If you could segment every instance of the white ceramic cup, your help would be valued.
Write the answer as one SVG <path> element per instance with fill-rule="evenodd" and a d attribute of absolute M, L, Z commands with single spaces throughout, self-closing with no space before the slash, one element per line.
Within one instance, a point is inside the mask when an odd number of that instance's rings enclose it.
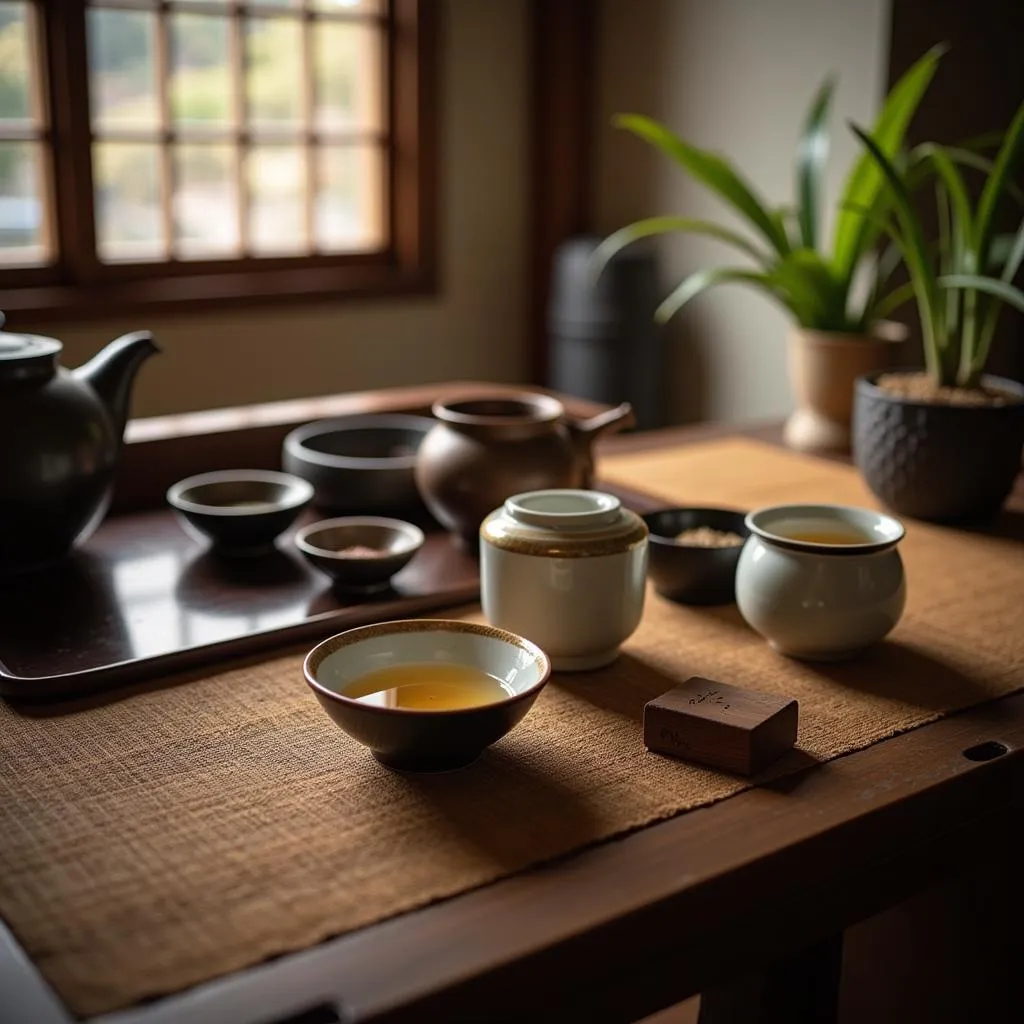
<path fill-rule="evenodd" d="M 866 509 L 829 505 L 784 505 L 756 510 L 745 518 L 751 533 L 741 554 L 736 573 L 737 605 L 745 620 L 783 654 L 806 660 L 837 660 L 849 656 L 882 639 L 893 629 L 902 614 L 906 596 L 905 574 L 897 546 L 905 532 L 901 523 L 889 515 Z M 834 540 L 852 531 L 859 536 L 856 543 L 823 543 L 793 538 L 808 533 L 832 534 Z"/>
<path fill-rule="evenodd" d="M 482 611 L 492 625 L 521 635 L 544 649 L 557 672 L 595 669 L 616 659 L 620 644 L 635 631 L 643 611 L 647 562 L 647 529 L 640 517 L 622 507 L 617 497 L 594 491 L 560 489 L 529 492 L 513 496 L 486 518 L 480 529 Z"/>

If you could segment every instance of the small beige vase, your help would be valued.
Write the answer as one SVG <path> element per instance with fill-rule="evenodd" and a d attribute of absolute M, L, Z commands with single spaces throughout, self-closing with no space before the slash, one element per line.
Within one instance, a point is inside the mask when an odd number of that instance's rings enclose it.
<path fill-rule="evenodd" d="M 811 452 L 844 452 L 850 449 L 854 382 L 861 375 L 881 371 L 892 364 L 900 342 L 906 337 L 906 329 L 900 324 L 888 322 L 878 326 L 874 335 L 869 336 L 791 328 L 787 341 L 789 370 L 798 406 L 787 420 L 784 429 L 785 443 L 794 449 Z"/>

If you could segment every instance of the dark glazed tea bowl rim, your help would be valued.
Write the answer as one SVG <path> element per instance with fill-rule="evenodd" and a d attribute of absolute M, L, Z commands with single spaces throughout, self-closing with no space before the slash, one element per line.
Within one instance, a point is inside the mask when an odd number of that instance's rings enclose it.
<path fill-rule="evenodd" d="M 294 542 L 299 550 L 306 554 L 335 561 L 342 564 L 384 561 L 413 554 L 425 544 L 425 534 L 419 527 L 406 521 L 393 518 L 370 516 L 344 516 L 317 521 L 302 527 L 295 533 Z M 375 526 L 402 536 L 407 542 L 400 547 L 382 550 L 380 554 L 372 559 L 358 559 L 346 555 L 337 549 L 319 546 L 308 539 L 321 531 L 350 527 L 357 528 Z"/>
<path fill-rule="evenodd" d="M 209 472 L 188 477 L 172 485 L 166 493 L 166 502 L 178 511 L 189 514 L 230 518 L 249 518 L 280 513 L 289 510 L 298 510 L 310 502 L 314 493 L 313 485 L 302 478 L 278 471 L 234 469 Z M 192 500 L 186 496 L 195 488 L 226 483 L 262 483 L 276 485 L 287 489 L 281 497 L 252 505 L 240 506 L 220 505 Z"/>
<path fill-rule="evenodd" d="M 284 450 L 295 459 L 327 468 L 357 470 L 387 470 L 414 469 L 418 454 L 368 457 L 332 454 L 318 451 L 307 446 L 308 440 L 328 434 L 370 429 L 408 431 L 425 435 L 435 424 L 429 417 L 412 414 L 371 413 L 315 421 L 296 428 L 287 434 L 283 442 Z"/>
<path fill-rule="evenodd" d="M 751 533 L 772 546 L 794 552 L 827 557 L 848 557 L 875 554 L 894 548 L 904 539 L 906 531 L 902 522 L 888 513 L 861 507 L 822 503 L 794 503 L 762 507 L 752 511 L 746 516 L 746 524 Z M 860 520 L 868 517 L 887 524 L 892 534 L 881 541 L 838 545 L 798 540 L 771 532 L 769 520 L 787 517 L 809 517 L 820 516 L 860 527 Z"/>
<path fill-rule="evenodd" d="M 362 713 L 429 720 L 473 716 L 535 697 L 548 681 L 551 673 L 550 659 L 539 646 L 517 634 L 485 624 L 443 619 L 403 619 L 383 622 L 354 628 L 332 636 L 320 642 L 307 654 L 303 662 L 303 675 L 310 688 L 320 697 Z M 324 659 L 342 649 L 381 636 L 422 632 L 468 633 L 499 640 L 532 656 L 540 666 L 540 674 L 537 680 L 520 693 L 470 708 L 439 710 L 385 707 L 365 703 L 328 688 L 317 680 L 316 674 Z"/>
<path fill-rule="evenodd" d="M 562 418 L 565 412 L 563 404 L 553 396 L 538 392 L 490 392 L 482 389 L 479 394 L 462 397 L 442 397 L 432 405 L 433 415 L 442 422 L 463 426 L 494 427 L 513 427 L 556 422 Z M 526 407 L 521 415 L 497 415 L 477 414 L 460 410 L 459 406 L 469 406 L 489 402 L 500 402 Z"/>
<path fill-rule="evenodd" d="M 641 516 L 649 531 L 649 542 L 660 547 L 691 552 L 698 554 L 702 552 L 714 552 L 718 553 L 734 551 L 738 554 L 742 547 L 742 543 L 725 548 L 721 547 L 703 547 L 683 544 L 668 535 L 655 532 L 652 521 L 662 516 L 688 513 L 697 516 L 727 516 L 732 517 L 745 542 L 749 529 L 746 520 L 748 513 L 744 510 L 719 506 L 667 506 L 651 510 Z"/>
<path fill-rule="evenodd" d="M 996 414 L 1004 413 L 1008 409 L 1015 409 L 1024 404 L 1024 383 L 997 375 L 983 374 L 979 380 L 983 386 L 1006 393 L 1008 400 L 1004 405 L 958 405 L 926 401 L 906 397 L 888 392 L 876 383 L 882 375 L 923 372 L 920 367 L 899 367 L 876 371 L 858 377 L 855 382 L 855 390 L 875 400 L 926 410 L 935 410 L 937 414 L 952 415 L 973 413 Z"/>

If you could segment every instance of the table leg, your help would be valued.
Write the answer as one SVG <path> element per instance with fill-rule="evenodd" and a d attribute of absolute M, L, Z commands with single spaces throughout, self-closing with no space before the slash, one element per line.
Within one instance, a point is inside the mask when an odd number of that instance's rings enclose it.
<path fill-rule="evenodd" d="M 822 940 L 760 970 L 738 978 L 733 982 L 701 994 L 698 1024 L 834 1024 L 837 1018 L 842 949 L 842 933 Z"/>

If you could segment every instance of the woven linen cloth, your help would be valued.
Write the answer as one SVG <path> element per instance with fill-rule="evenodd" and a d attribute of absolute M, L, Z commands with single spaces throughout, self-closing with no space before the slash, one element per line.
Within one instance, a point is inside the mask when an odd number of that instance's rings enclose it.
<path fill-rule="evenodd" d="M 674 605 L 650 594 L 641 626 L 613 666 L 588 674 L 555 676 L 523 723 L 467 770 L 437 777 L 389 773 L 329 721 L 302 680 L 300 653 L 210 672 L 158 688 L 140 689 L 83 707 L 27 710 L 0 705 L 0 913 L 61 998 L 78 1015 L 94 1014 L 174 991 L 486 883 L 555 856 L 737 793 L 751 782 L 645 752 L 640 727 L 643 703 L 694 674 L 795 697 L 800 703 L 799 747 L 817 761 L 834 758 L 951 712 L 1024 687 L 1024 545 L 1019 540 L 910 523 L 902 550 L 910 583 L 907 612 L 890 639 L 851 662 L 823 666 L 798 663 L 776 654 L 742 622 L 734 608 L 698 609 Z M 606 459 L 602 478 L 656 494 L 671 502 L 746 508 L 791 500 L 874 504 L 852 469 L 746 441 L 730 440 Z"/>

